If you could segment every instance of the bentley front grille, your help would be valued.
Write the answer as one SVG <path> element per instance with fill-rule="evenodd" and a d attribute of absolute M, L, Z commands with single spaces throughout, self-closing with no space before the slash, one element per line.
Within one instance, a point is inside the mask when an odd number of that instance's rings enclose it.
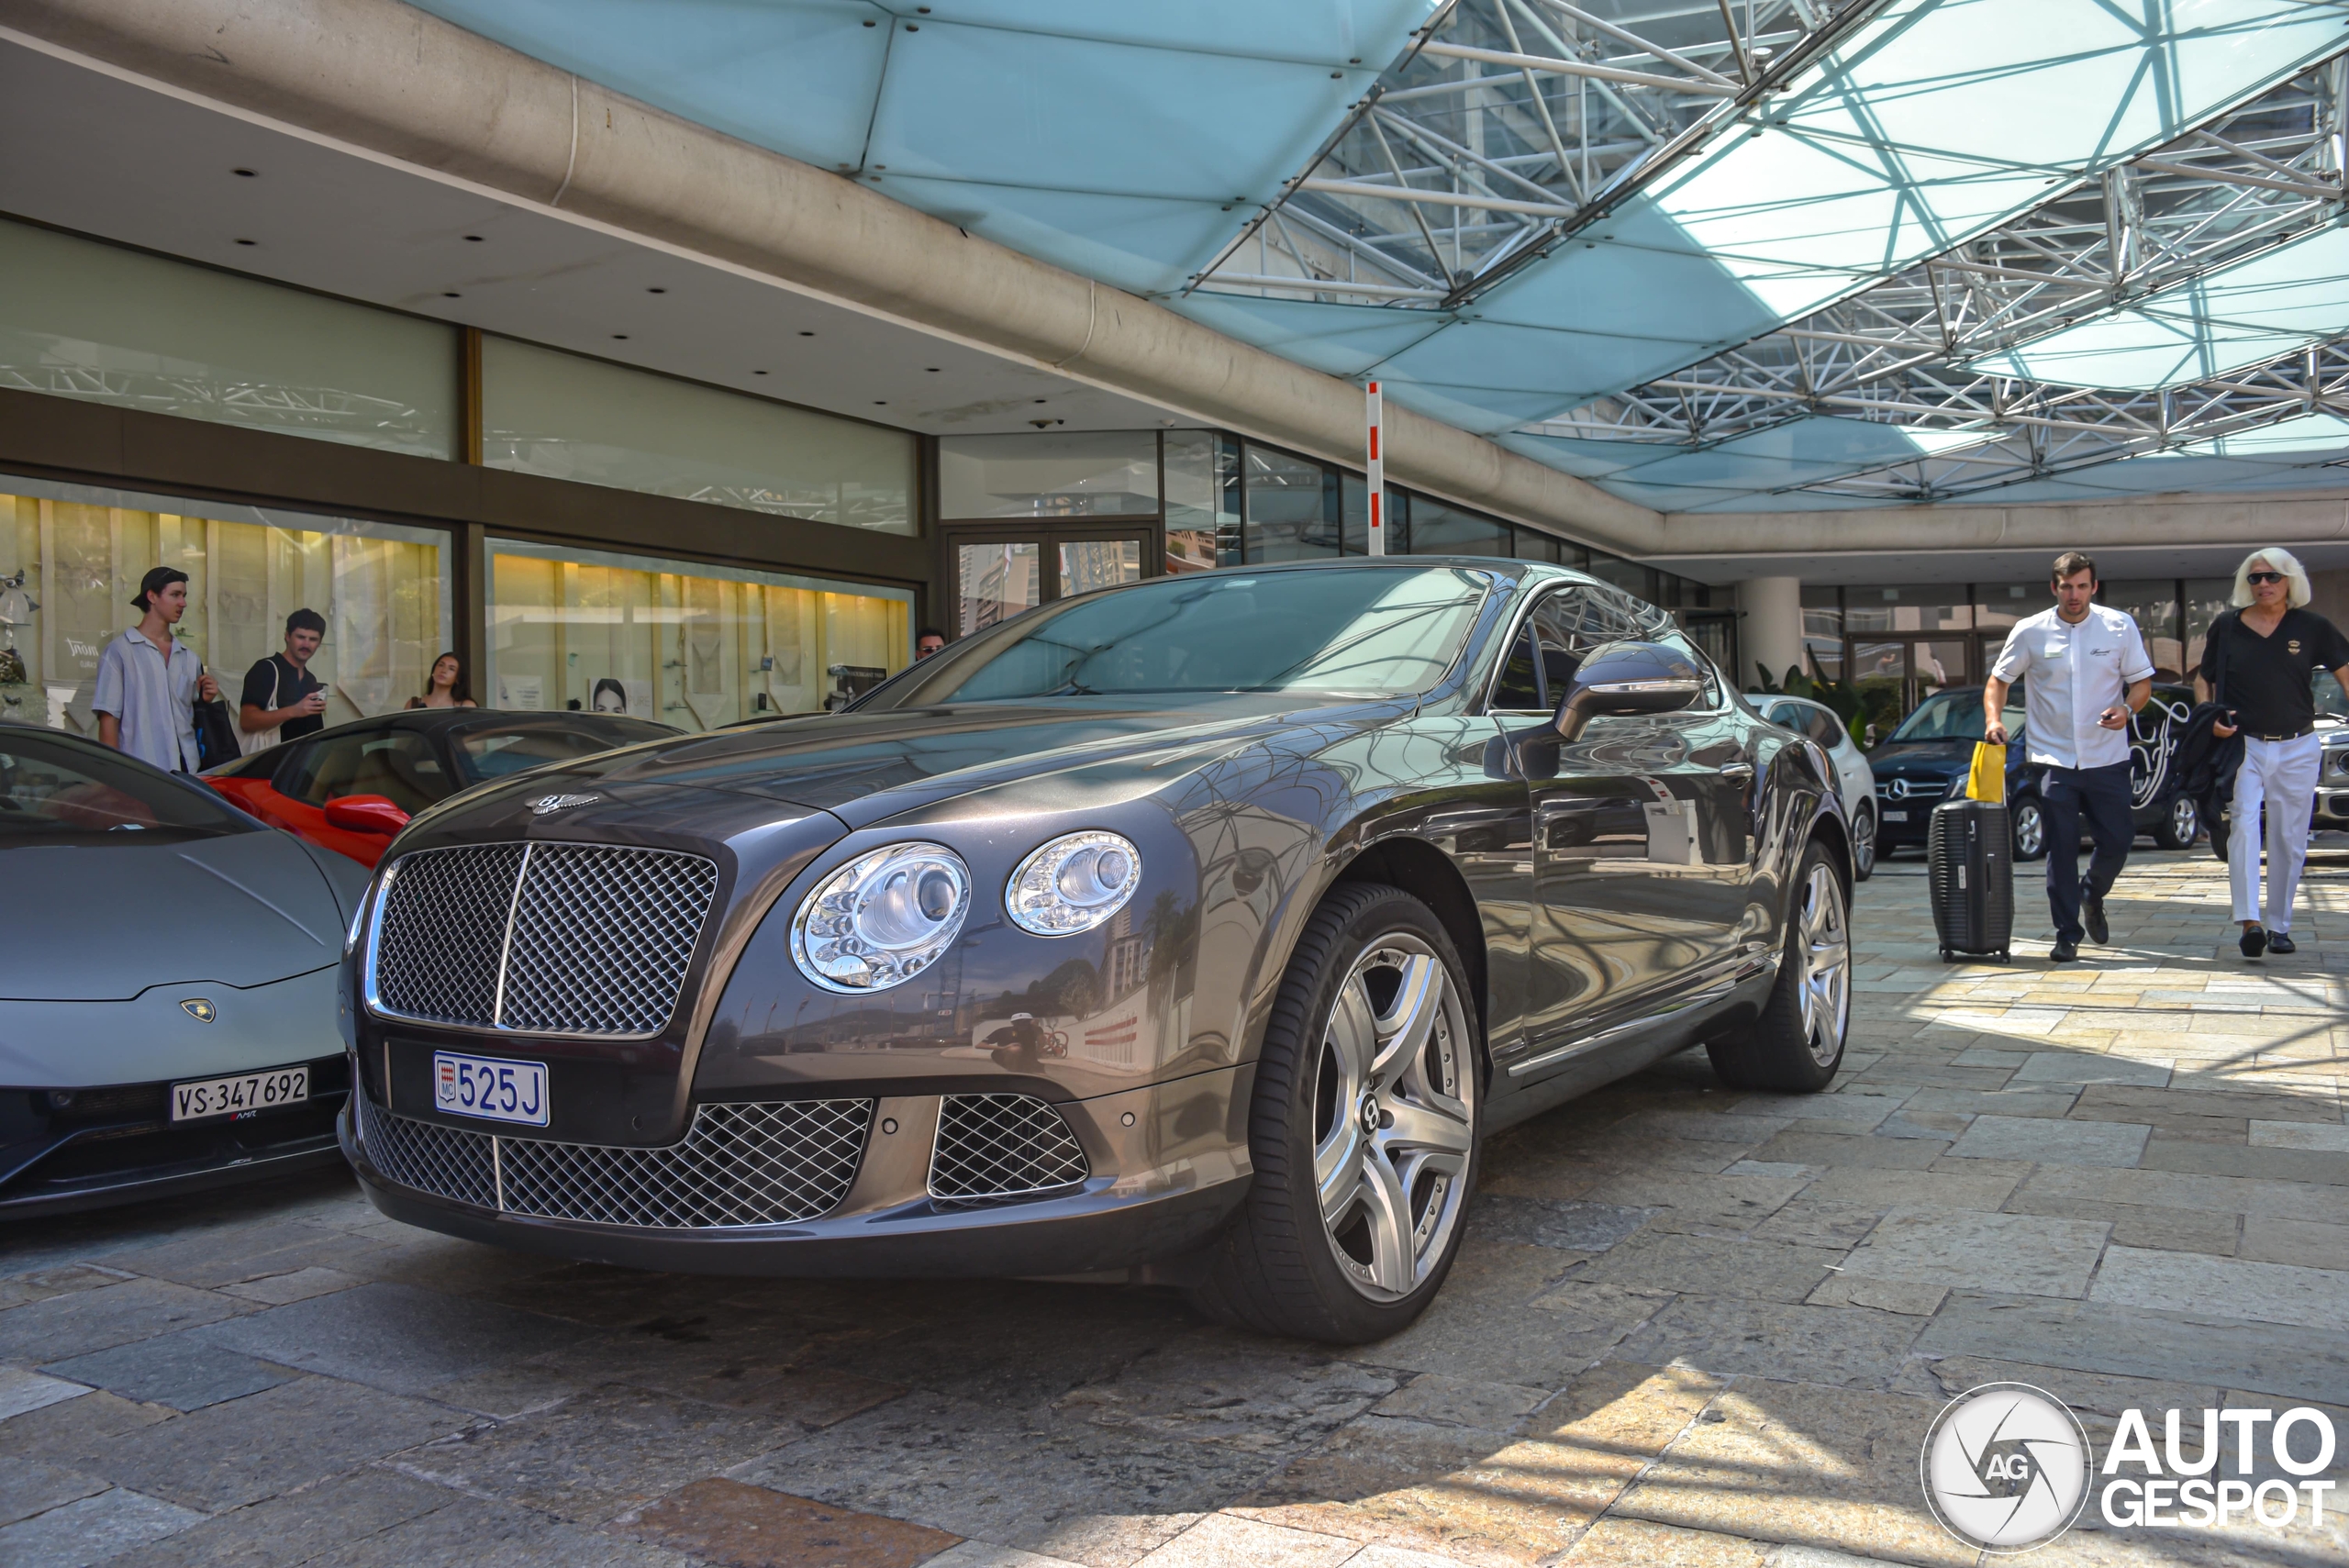
<path fill-rule="evenodd" d="M 796 1222 L 820 1217 L 839 1206 L 855 1180 L 874 1106 L 869 1099 L 702 1105 L 682 1141 L 656 1149 L 573 1144 L 453 1129 L 385 1112 L 363 1094 L 359 1096 L 361 1139 L 368 1159 L 383 1174 L 402 1185 L 505 1213 L 655 1229 L 707 1229 Z"/>
<path fill-rule="evenodd" d="M 571 1036 L 643 1037 L 660 1033 L 673 1016 L 696 940 L 715 901 L 718 868 L 706 857 L 668 851 L 589 844 L 538 843 L 471 846 L 421 851 L 401 857 L 384 879 L 368 958 L 368 1004 L 379 1014 L 423 1022 Z"/>
<path fill-rule="evenodd" d="M 1043 1099 L 1019 1095 L 947 1095 L 942 1099 L 928 1186 L 934 1198 L 958 1205 L 990 1202 L 1037 1195 L 1077 1185 L 1085 1180 L 1090 1171 L 1083 1150 L 1059 1111 Z"/>

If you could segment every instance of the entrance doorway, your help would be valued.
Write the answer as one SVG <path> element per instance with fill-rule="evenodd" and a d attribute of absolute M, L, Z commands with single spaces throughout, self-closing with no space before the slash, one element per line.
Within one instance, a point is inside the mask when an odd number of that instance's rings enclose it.
<path fill-rule="evenodd" d="M 944 530 L 948 560 L 954 582 L 952 638 L 966 637 L 1039 606 L 1074 594 L 1159 574 L 1150 548 L 1154 530 L 1147 526 L 1127 528 L 1093 526 L 1006 528 L 950 526 Z"/>
<path fill-rule="evenodd" d="M 1975 639 L 1965 637 L 1907 638 L 1902 637 L 1853 638 L 1846 642 L 1846 676 L 1859 698 L 1864 720 L 1875 726 L 1879 738 L 1887 734 L 1920 703 L 1940 691 L 1967 684 L 1978 678 L 1974 664 Z"/>

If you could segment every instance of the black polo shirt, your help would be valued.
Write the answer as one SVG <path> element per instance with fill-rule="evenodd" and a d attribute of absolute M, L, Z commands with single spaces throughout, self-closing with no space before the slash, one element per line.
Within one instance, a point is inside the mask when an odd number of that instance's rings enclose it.
<path fill-rule="evenodd" d="M 280 653 L 257 662 L 247 673 L 239 702 L 268 711 L 292 706 L 312 692 L 323 689 L 324 683 L 291 663 Z M 325 728 L 323 715 L 286 720 L 279 731 L 279 742 L 291 741 Z"/>
<path fill-rule="evenodd" d="M 2273 634 L 2263 638 L 2243 623 L 2239 610 L 2220 617 L 2209 633 L 2199 673 L 2216 691 L 2222 660 L 2226 675 L 2224 704 L 2237 712 L 2239 728 L 2253 735 L 2293 735 L 2312 728 L 2315 715 L 2312 673 L 2349 665 L 2349 639 L 2324 617 L 2303 607 L 2288 609 Z"/>

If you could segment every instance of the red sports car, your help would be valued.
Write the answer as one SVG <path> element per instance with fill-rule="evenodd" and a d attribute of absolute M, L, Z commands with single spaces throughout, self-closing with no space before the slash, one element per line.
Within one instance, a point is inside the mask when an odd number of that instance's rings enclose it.
<path fill-rule="evenodd" d="M 673 726 L 614 715 L 584 712 L 523 713 L 463 708 L 411 710 L 340 725 L 205 772 L 204 781 L 262 820 L 372 867 L 411 815 L 463 789 L 534 768 L 680 733 Z"/>

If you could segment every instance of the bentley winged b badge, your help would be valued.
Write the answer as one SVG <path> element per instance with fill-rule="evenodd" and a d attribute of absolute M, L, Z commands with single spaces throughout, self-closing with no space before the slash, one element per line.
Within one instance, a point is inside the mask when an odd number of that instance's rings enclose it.
<path fill-rule="evenodd" d="M 533 815 L 541 817 L 573 807 L 591 803 L 602 798 L 598 794 L 555 794 L 534 798 L 527 803 Z"/>

